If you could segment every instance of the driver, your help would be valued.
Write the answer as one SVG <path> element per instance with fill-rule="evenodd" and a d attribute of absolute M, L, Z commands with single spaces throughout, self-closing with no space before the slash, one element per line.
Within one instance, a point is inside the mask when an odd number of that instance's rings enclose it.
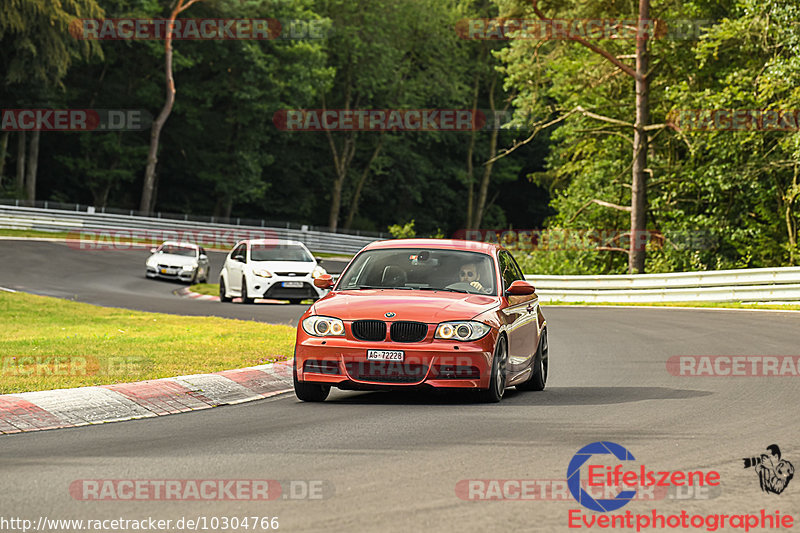
<path fill-rule="evenodd" d="M 480 274 L 476 263 L 471 262 L 465 264 L 460 267 L 458 277 L 459 275 L 459 282 L 469 283 L 469 285 L 482 292 L 486 290 L 480 282 Z"/>

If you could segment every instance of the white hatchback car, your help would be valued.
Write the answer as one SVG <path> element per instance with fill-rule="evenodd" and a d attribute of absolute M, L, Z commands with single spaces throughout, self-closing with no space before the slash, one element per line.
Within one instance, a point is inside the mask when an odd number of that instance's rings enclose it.
<path fill-rule="evenodd" d="M 239 241 L 226 258 L 220 274 L 220 301 L 229 302 L 235 297 L 241 297 L 243 303 L 252 303 L 254 299 L 259 298 L 286 300 L 293 304 L 298 304 L 305 299 L 318 299 L 327 294 L 328 290 L 316 287 L 313 282 L 315 278 L 327 273 L 309 251 L 301 242 L 285 240 L 261 239 Z"/>
<path fill-rule="evenodd" d="M 160 277 L 170 279 L 177 279 L 188 283 L 207 282 L 209 274 L 209 259 L 204 249 L 198 245 L 186 242 L 166 241 L 157 248 L 150 249 L 152 254 L 146 261 L 146 276 L 150 278 Z"/>

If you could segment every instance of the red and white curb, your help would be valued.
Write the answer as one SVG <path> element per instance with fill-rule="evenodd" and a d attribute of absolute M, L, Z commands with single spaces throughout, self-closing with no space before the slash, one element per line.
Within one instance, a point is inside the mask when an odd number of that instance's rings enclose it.
<path fill-rule="evenodd" d="M 292 390 L 292 360 L 282 362 L 208 374 L 200 374 L 129 383 L 0 395 L 0 434 L 27 432 L 154 417 L 247 402 L 277 395 Z"/>
<path fill-rule="evenodd" d="M 218 301 L 220 300 L 219 296 L 207 295 L 202 294 L 192 291 L 188 288 L 182 288 L 174 291 L 178 296 L 207 301 Z M 258 298 L 253 301 L 257 303 L 286 304 L 289 303 L 282 300 L 264 299 Z M 232 301 L 240 302 L 241 298 L 234 298 Z"/>
<path fill-rule="evenodd" d="M 209 295 L 200 294 L 190 290 L 189 288 L 181 288 L 174 292 L 179 296 L 194 299 L 212 301 L 218 301 L 220 300 L 219 296 Z"/>

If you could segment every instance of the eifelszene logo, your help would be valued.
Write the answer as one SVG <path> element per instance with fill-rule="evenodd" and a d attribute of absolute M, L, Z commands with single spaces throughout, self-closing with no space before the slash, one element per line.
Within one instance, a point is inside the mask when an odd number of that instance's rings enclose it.
<path fill-rule="evenodd" d="M 759 477 L 760 487 L 763 492 L 775 494 L 781 494 L 786 488 L 793 477 L 794 469 L 793 464 L 786 460 L 781 458 L 781 452 L 778 444 L 772 444 L 766 448 L 769 453 L 762 454 L 758 457 L 743 458 L 744 468 L 753 468 Z"/>
<path fill-rule="evenodd" d="M 601 441 L 592 443 L 580 449 L 573 457 L 568 466 L 567 475 L 567 484 L 570 492 L 574 499 L 583 506 L 591 510 L 605 513 L 619 509 L 636 497 L 636 487 L 659 487 L 718 486 L 720 482 L 720 473 L 715 471 L 652 471 L 643 464 L 626 469 L 622 463 L 611 466 L 605 464 L 599 459 L 589 460 L 596 456 L 611 455 L 621 462 L 636 461 L 632 453 L 622 446 L 613 442 Z M 581 467 L 585 467 L 588 487 L 619 487 L 626 490 L 620 490 L 613 499 L 596 499 L 581 485 Z"/>

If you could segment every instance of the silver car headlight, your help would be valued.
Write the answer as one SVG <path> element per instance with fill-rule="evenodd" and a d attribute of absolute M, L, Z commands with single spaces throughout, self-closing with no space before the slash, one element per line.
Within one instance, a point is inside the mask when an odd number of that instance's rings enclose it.
<path fill-rule="evenodd" d="M 302 327 L 307 334 L 314 336 L 344 336 L 344 327 L 343 323 L 340 319 L 330 317 L 314 315 L 306 318 L 302 322 Z"/>
<path fill-rule="evenodd" d="M 253 274 L 260 277 L 269 278 L 273 276 L 273 274 L 269 271 L 265 269 L 258 269 L 260 270 L 255 270 L 254 269 Z"/>
<path fill-rule="evenodd" d="M 322 267 L 318 265 L 314 268 L 314 269 L 311 274 L 312 278 L 316 279 L 325 274 L 327 274 L 327 271 Z"/>
<path fill-rule="evenodd" d="M 485 336 L 490 331 L 491 327 L 481 322 L 473 321 L 453 321 L 441 323 L 436 327 L 435 338 L 439 339 L 465 341 L 470 341 L 477 340 Z"/>

